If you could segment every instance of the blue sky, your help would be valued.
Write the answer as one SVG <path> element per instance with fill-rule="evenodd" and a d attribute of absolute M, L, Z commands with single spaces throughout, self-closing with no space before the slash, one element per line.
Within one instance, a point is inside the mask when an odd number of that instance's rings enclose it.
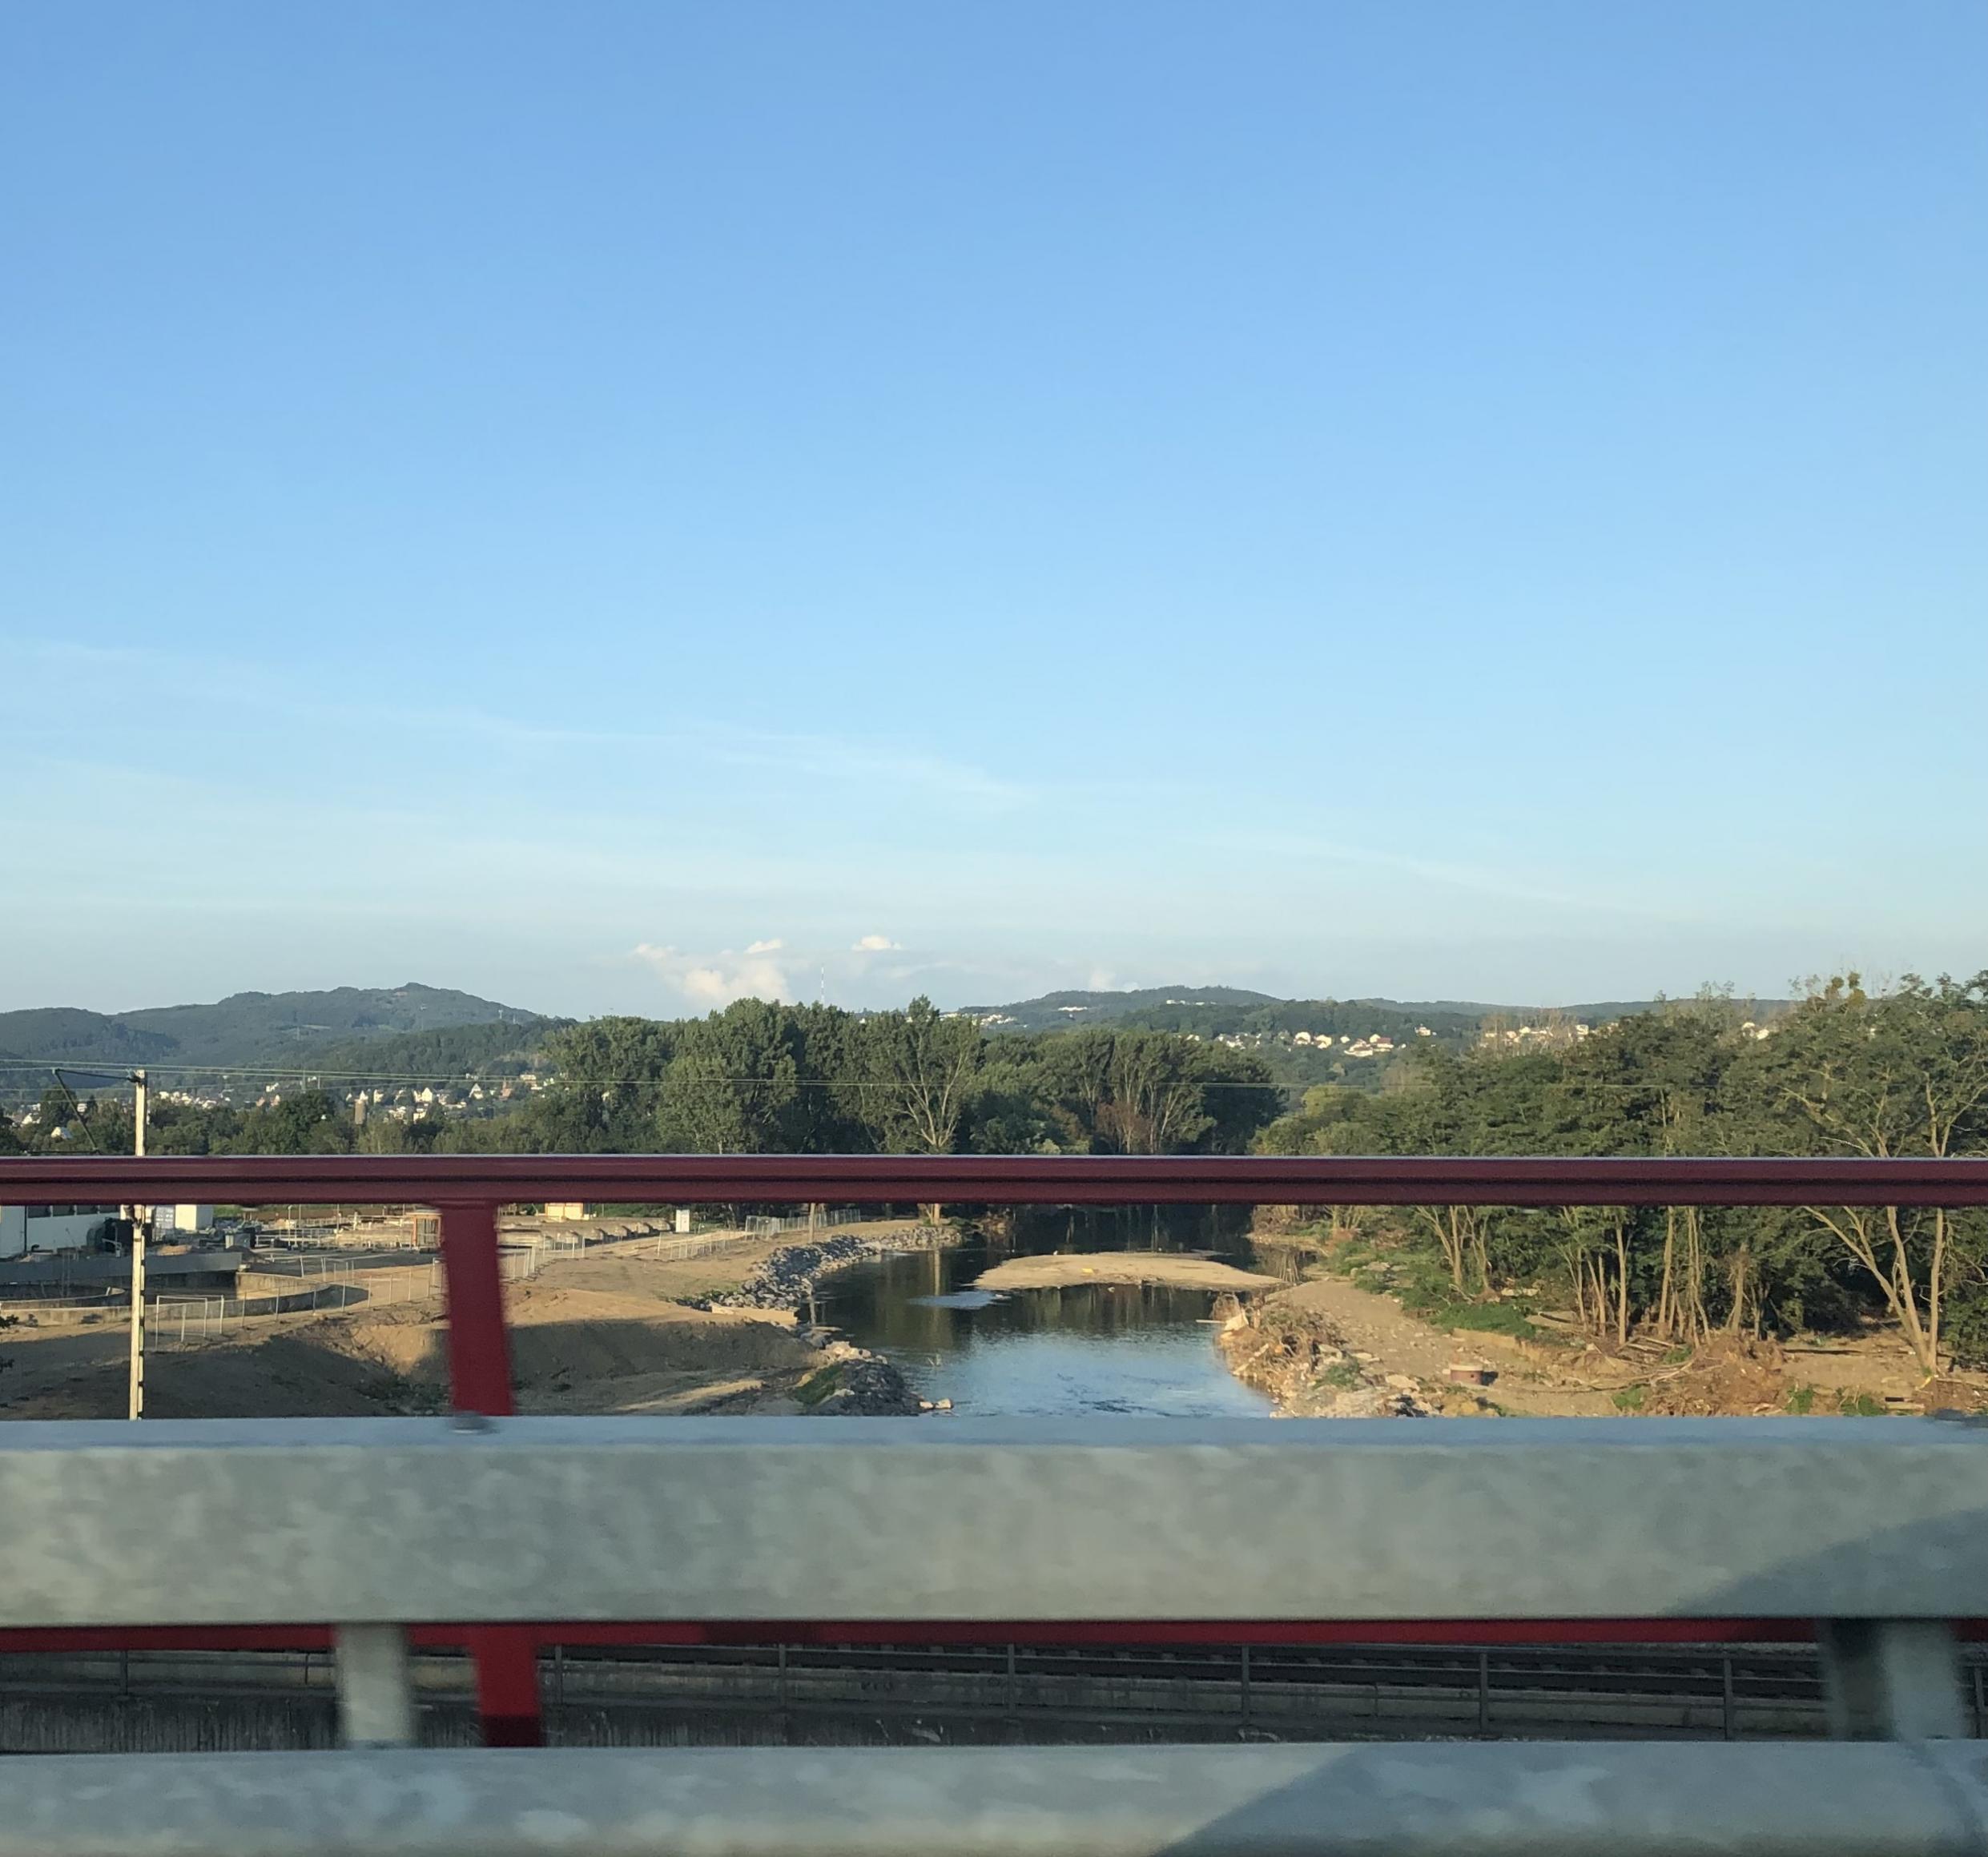
<path fill-rule="evenodd" d="M 1970 0 L 1302 4 L 531 3 L 147 4 L 27 0 L 0 20 L 5 288 L 0 348 L 0 1003 L 127 1007 L 240 990 L 426 979 L 550 1010 L 674 1012 L 751 990 L 862 1003 L 1005 999 L 1054 986 L 1225 981 L 1285 992 L 1559 1001 L 1731 982 L 1760 993 L 1844 962 L 1880 972 L 1988 965 L 1988 658 L 1987 14 Z"/>

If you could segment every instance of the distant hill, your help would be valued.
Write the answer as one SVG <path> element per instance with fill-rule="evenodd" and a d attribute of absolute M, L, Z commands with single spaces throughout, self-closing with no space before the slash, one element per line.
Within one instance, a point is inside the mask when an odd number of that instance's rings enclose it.
<path fill-rule="evenodd" d="M 400 1082 L 440 1082 L 470 1077 L 506 1077 L 540 1067 L 548 1035 L 573 1023 L 569 1019 L 528 1017 L 521 1019 L 450 1027 L 300 1047 L 298 1061 L 327 1083 L 363 1086 Z"/>
<path fill-rule="evenodd" d="M 962 1015 L 978 1017 L 993 1031 L 1037 1031 L 1070 1025 L 1122 1020 L 1137 1015 L 1187 1007 L 1210 1007 L 1232 1015 L 1246 1009 L 1285 1003 L 1272 995 L 1218 985 L 1195 987 L 1177 986 L 1119 991 L 1064 991 L 1002 1006 L 963 1007 Z"/>
<path fill-rule="evenodd" d="M 1233 987 L 1173 986 L 1120 991 L 1061 991 L 1002 1006 L 964 1009 L 993 1034 L 1035 1032 L 1089 1025 L 1172 1032 L 1240 1047 L 1256 1053 L 1278 1081 L 1295 1087 L 1330 1081 L 1373 1088 L 1402 1051 L 1424 1039 L 1459 1051 L 1477 1044 L 1491 1028 L 1604 1024 L 1661 1006 L 1656 1000 L 1585 1003 L 1555 1007 L 1455 1001 L 1406 1002 L 1381 998 L 1294 1000 Z M 1776 1016 L 1786 1002 L 1757 1002 L 1761 1017 Z"/>
<path fill-rule="evenodd" d="M 1201 1032 L 1203 1035 L 1279 1031 L 1352 1035 L 1414 1033 L 1425 1024 L 1435 1035 L 1457 1038 L 1471 1036 L 1493 1019 L 1518 1024 L 1559 1019 L 1597 1024 L 1657 1009 L 1664 1002 L 1655 999 L 1577 1003 L 1559 1006 L 1518 1005 L 1455 1000 L 1401 1001 L 1382 997 L 1298 999 L 1225 986 L 1173 986 L 1122 991 L 1064 991 L 1003 1005 L 962 1008 L 996 1031 L 1027 1031 L 1090 1023 L 1129 1023 L 1141 1028 Z M 1784 1010 L 1788 1001 L 1757 1001 L 1764 1013 Z"/>
<path fill-rule="evenodd" d="M 148 1008 L 111 1015 L 72 1007 L 34 1008 L 0 1014 L 0 1049 L 38 1063 L 124 1068 L 139 1064 L 158 1067 L 292 1064 L 325 1047 L 464 1026 L 505 1022 L 526 1026 L 539 1023 L 538 1015 L 460 991 L 411 983 L 394 988 L 340 988 L 322 991 L 238 994 L 216 1003 Z"/>

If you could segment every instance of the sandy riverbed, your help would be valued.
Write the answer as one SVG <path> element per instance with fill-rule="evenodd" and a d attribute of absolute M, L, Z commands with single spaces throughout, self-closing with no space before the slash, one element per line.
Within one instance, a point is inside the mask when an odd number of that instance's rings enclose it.
<path fill-rule="evenodd" d="M 998 1292 L 1109 1284 L 1149 1284 L 1236 1293 L 1272 1290 L 1278 1288 L 1278 1279 L 1247 1272 L 1209 1258 L 1170 1252 L 1055 1254 L 1012 1258 L 977 1277 L 975 1288 Z"/>

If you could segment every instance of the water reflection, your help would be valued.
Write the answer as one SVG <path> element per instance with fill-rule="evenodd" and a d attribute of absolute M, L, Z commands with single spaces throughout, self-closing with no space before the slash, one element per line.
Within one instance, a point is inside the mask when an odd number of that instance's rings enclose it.
<path fill-rule="evenodd" d="M 1246 1216 L 1226 1208 L 1051 1209 L 1020 1213 L 1010 1228 L 982 1235 L 951 1251 L 887 1258 L 831 1277 L 818 1300 L 818 1315 L 858 1344 L 889 1353 L 921 1397 L 952 1400 L 957 1410 L 986 1415 L 1122 1413 L 1185 1417 L 1264 1413 L 1269 1401 L 1231 1377 L 1214 1347 L 1209 1292 L 1152 1285 L 1089 1284 L 992 1296 L 969 1287 L 981 1273 L 1005 1256 L 1060 1251 L 1198 1250 L 1249 1264 Z"/>

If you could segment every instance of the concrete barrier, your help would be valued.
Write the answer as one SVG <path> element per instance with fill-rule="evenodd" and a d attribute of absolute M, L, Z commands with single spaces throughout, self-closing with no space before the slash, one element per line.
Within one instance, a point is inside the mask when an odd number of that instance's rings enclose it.
<path fill-rule="evenodd" d="M 1988 1615 L 1988 1434 L 1942 1421 L 1505 1421 L 1487 1425 L 1258 1421 L 666 1420 L 610 1418 L 239 1421 L 0 1425 L 0 1625 L 61 1625 L 644 1620 L 1335 1620 L 1721 1618 L 1950 1619 Z M 184 1569 L 224 1566 L 231 1571 L 226 1614 Z"/>
<path fill-rule="evenodd" d="M 1137 1749 L 336 1752 L 281 1756 L 22 1756 L 0 1764 L 0 1857 L 544 1857 L 554 1851 L 598 1857 L 1983 1857 L 1988 1851 L 1988 1751 L 1971 1744 L 1829 1746 L 1562 1744 Z"/>

